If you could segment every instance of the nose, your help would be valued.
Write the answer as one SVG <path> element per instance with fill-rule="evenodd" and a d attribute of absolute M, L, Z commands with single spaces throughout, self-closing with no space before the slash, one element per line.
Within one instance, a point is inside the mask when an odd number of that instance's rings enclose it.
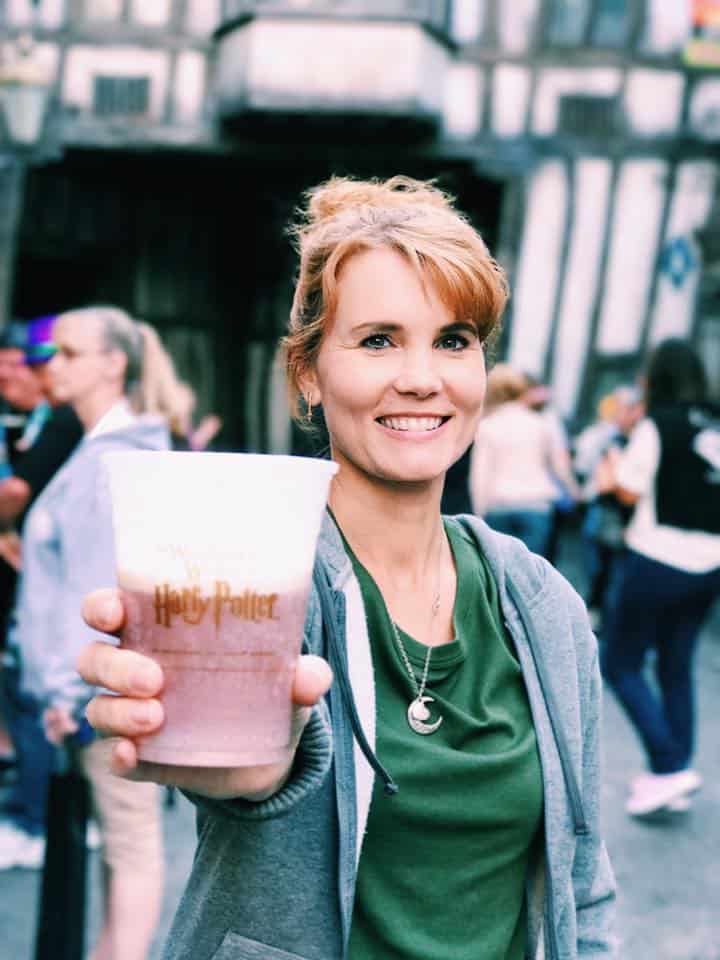
<path fill-rule="evenodd" d="M 442 379 L 439 373 L 435 351 L 431 348 L 418 348 L 404 351 L 402 363 L 394 382 L 394 386 L 397 392 L 404 395 L 412 395 L 420 398 L 424 398 L 437 394 L 442 388 Z"/>

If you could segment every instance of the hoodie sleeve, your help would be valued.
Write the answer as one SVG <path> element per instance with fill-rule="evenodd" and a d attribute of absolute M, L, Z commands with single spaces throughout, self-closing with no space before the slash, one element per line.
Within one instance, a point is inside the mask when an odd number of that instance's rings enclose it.
<path fill-rule="evenodd" d="M 600 818 L 600 787 L 597 763 L 593 761 L 590 772 L 585 765 L 583 789 L 584 806 L 589 828 L 587 834 L 578 838 L 573 867 L 573 883 L 575 888 L 578 946 L 578 956 L 590 960 L 615 957 L 615 941 L 611 932 L 614 924 L 615 902 L 615 881 L 605 845 L 601 837 Z M 596 758 L 600 750 L 600 712 L 601 682 L 596 656 L 592 665 L 588 705 L 584 719 L 583 742 L 583 756 Z"/>
<path fill-rule="evenodd" d="M 60 507 L 55 512 L 58 558 L 58 576 L 46 586 L 55 593 L 56 621 L 48 625 L 48 636 L 33 639 L 31 650 L 23 650 L 23 661 L 32 655 L 37 662 L 28 665 L 28 675 L 34 676 L 38 689 L 32 691 L 45 705 L 61 705 L 74 710 L 82 708 L 93 695 L 93 689 L 82 680 L 76 669 L 77 658 L 84 645 L 99 639 L 108 640 L 107 636 L 88 627 L 81 614 L 82 603 L 86 594 L 101 587 L 112 586 L 116 581 L 114 543 L 110 502 L 104 484 L 100 484 L 100 462 L 96 456 L 84 463 L 84 469 L 75 474 Z"/>
<path fill-rule="evenodd" d="M 614 875 L 603 838 L 601 815 L 602 751 L 601 739 L 602 735 L 602 685 L 596 642 L 589 625 L 587 613 L 583 603 L 574 591 L 567 591 L 571 594 L 573 629 L 576 640 L 581 698 L 581 734 L 582 766 L 580 771 L 583 805 L 587 828 L 584 834 L 577 837 L 572 872 L 576 911 L 578 957 L 587 960 L 608 960 L 616 956 L 617 943 L 614 934 L 616 888 Z"/>

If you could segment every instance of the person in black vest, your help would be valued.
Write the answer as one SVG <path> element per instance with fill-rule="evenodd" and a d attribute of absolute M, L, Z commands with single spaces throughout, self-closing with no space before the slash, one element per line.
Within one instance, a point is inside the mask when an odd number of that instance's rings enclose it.
<path fill-rule="evenodd" d="M 708 401 L 705 371 L 699 358 L 688 342 L 672 338 L 659 343 L 649 358 L 645 383 L 647 415 L 634 430 L 626 449 L 608 460 L 606 475 L 597 479 L 605 489 L 613 489 L 620 502 L 636 506 L 625 536 L 627 549 L 616 564 L 606 618 L 604 664 L 606 678 L 638 732 L 647 756 L 649 771 L 633 779 L 625 810 L 637 818 L 663 811 L 689 810 L 691 794 L 699 788 L 703 779 L 692 767 L 695 727 L 692 664 L 697 638 L 720 591 L 720 406 Z M 643 671 L 649 651 L 655 651 L 654 665 L 659 695 L 648 685 Z"/>

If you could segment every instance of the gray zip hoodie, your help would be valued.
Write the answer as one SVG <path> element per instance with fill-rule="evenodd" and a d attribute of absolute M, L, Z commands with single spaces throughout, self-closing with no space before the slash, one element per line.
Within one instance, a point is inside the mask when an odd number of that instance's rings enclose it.
<path fill-rule="evenodd" d="M 137 417 L 118 429 L 87 435 L 36 500 L 26 519 L 23 534 L 23 567 L 18 589 L 15 620 L 8 642 L 17 649 L 22 669 L 22 688 L 42 705 L 61 705 L 75 711 L 92 697 L 92 691 L 78 675 L 75 664 L 80 650 L 90 641 L 108 638 L 86 626 L 81 614 L 83 598 L 93 590 L 116 583 L 115 558 L 109 490 L 100 455 L 109 450 L 159 450 L 169 448 L 169 434 L 165 423 L 156 417 Z"/>
<path fill-rule="evenodd" d="M 323 526 L 305 630 L 305 650 L 330 658 L 336 677 L 328 697 L 313 712 L 302 739 L 291 777 L 282 790 L 264 802 L 213 801 L 197 797 L 199 842 L 191 875 L 167 943 L 164 960 L 342 960 L 346 957 L 356 874 L 375 776 L 384 778 L 388 803 L 394 788 L 391 771 L 384 771 L 374 754 L 375 710 L 373 671 L 360 589 L 334 523 L 327 517 Z M 532 709 L 543 774 L 545 817 L 544 848 L 528 872 L 528 960 L 604 960 L 615 955 L 611 930 L 614 901 L 614 881 L 599 827 L 600 770 L 599 766 L 600 684 L 596 646 L 581 599 L 551 566 L 530 552 L 516 539 L 493 533 L 481 520 L 463 518 L 488 560 L 498 584 L 503 613 L 520 658 Z"/>

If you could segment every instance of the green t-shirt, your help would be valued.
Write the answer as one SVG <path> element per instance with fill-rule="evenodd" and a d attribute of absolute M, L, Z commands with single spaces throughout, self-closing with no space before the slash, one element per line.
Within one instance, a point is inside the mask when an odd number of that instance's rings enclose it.
<path fill-rule="evenodd" d="M 524 887 L 530 849 L 541 825 L 543 805 L 541 771 L 531 713 L 519 664 L 502 624 L 496 584 L 473 540 L 456 520 L 444 520 L 458 573 L 454 615 L 455 641 L 433 649 L 426 692 L 436 702 L 428 704 L 431 722 L 441 715 L 444 721 L 436 732 L 426 737 L 410 730 L 405 713 L 415 693 L 397 647 L 383 598 L 370 575 L 353 556 L 364 602 L 376 681 L 376 754 L 400 787 L 396 796 L 385 796 L 381 782 L 376 781 L 359 865 L 350 943 L 350 960 L 521 960 L 525 956 L 526 922 Z M 422 674 L 427 647 L 400 633 L 418 681 Z"/>

